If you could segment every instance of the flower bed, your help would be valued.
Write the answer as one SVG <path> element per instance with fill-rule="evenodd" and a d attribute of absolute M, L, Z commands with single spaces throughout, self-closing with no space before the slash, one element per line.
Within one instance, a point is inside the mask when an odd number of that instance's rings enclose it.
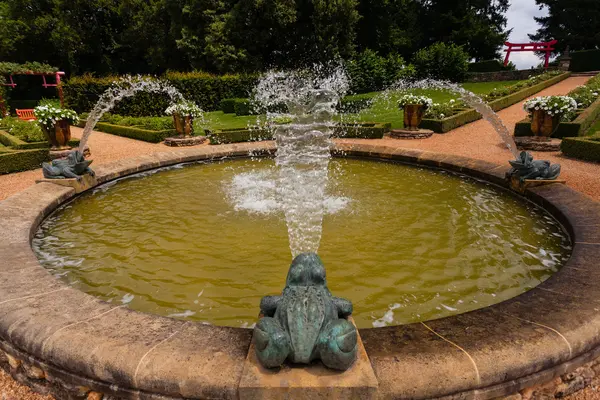
<path fill-rule="evenodd" d="M 578 104 L 578 110 L 572 113 L 566 115 L 566 119 L 561 122 L 552 137 L 559 138 L 583 136 L 587 133 L 590 128 L 600 117 L 600 74 L 590 80 L 587 84 L 576 89 L 570 92 L 568 96 L 574 98 Z M 523 136 L 530 136 L 533 134 L 531 130 L 531 120 L 528 117 L 515 125 L 514 135 L 518 137 Z"/>
<path fill-rule="evenodd" d="M 541 75 L 528 80 L 527 84 L 519 84 L 511 86 L 507 90 L 495 91 L 486 97 L 489 106 L 495 111 L 501 110 L 517 103 L 569 77 L 571 72 L 561 73 L 562 74 L 550 73 Z M 471 122 L 481 119 L 482 117 L 475 109 L 460 109 L 454 109 L 455 114 L 439 119 L 427 118 L 423 119 L 420 128 L 429 129 L 437 133 L 445 133 Z"/>

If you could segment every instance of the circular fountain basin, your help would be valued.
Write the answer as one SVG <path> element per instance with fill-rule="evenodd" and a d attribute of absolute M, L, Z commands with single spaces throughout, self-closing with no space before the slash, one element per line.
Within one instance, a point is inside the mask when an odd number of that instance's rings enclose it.
<path fill-rule="evenodd" d="M 114 304 L 125 304 L 135 310 L 220 325 L 250 327 L 256 320 L 261 296 L 281 293 L 291 258 L 284 213 L 278 206 L 276 182 L 279 173 L 272 160 L 258 159 L 196 164 L 137 176 L 100 187 L 76 199 L 49 217 L 37 233 L 32 245 L 43 266 L 76 288 Z M 435 319 L 486 307 L 513 297 L 538 285 L 558 270 L 570 255 L 570 240 L 558 222 L 541 209 L 492 185 L 445 172 L 366 160 L 336 159 L 330 163 L 331 184 L 324 206 L 326 211 L 319 253 L 327 268 L 329 288 L 337 296 L 347 298 L 354 303 L 354 318 L 359 328 L 378 327 Z"/>
<path fill-rule="evenodd" d="M 52 391 L 58 398 L 99 398 L 103 392 L 106 398 L 142 399 L 218 398 L 233 399 L 257 398 L 243 385 L 252 333 L 250 329 L 209 325 L 132 310 L 125 304 L 108 303 L 81 291 L 50 274 L 33 253 L 31 242 L 41 223 L 54 211 L 76 198 L 76 189 L 49 183 L 41 183 L 0 203 L 0 316 L 0 364 L 17 378 L 39 389 Z M 577 371 L 589 371 L 600 355 L 600 295 L 597 262 L 600 257 L 600 204 L 564 185 L 553 184 L 527 189 L 523 196 L 548 212 L 566 228 L 572 243 L 572 255 L 560 270 L 531 290 L 505 301 L 480 309 L 440 319 L 373 329 L 359 329 L 366 356 L 376 376 L 377 386 L 360 398 L 468 398 L 491 399 L 544 385 L 545 390 L 559 383 L 557 391 L 583 379 Z M 343 141 L 336 144 L 336 155 L 388 160 L 453 171 L 507 187 L 504 177 L 508 168 L 467 158 L 387 147 L 384 141 L 370 145 L 359 141 Z M 274 143 L 251 143 L 180 150 L 116 162 L 96 168 L 97 180 L 92 187 L 140 172 L 187 162 L 249 156 L 248 152 L 272 154 Z M 347 398 L 348 388 L 298 389 L 302 396 Z M 327 265 L 333 286 L 335 266 Z M 334 375 L 331 383 L 343 381 Z M 97 243 L 85 243 L 92 249 Z"/>

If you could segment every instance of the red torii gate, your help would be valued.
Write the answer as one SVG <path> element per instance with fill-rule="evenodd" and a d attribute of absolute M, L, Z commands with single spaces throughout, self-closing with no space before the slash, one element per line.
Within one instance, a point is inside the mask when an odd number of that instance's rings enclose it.
<path fill-rule="evenodd" d="M 45 88 L 56 87 L 59 96 L 61 107 L 65 106 L 64 105 L 64 101 L 63 90 L 60 85 L 61 81 L 61 76 L 65 76 L 65 72 L 59 71 L 52 73 L 38 73 L 29 71 L 31 72 L 26 72 L 13 74 L 9 75 L 9 82 L 1 85 L 13 88 L 17 86 L 13 79 L 13 75 L 31 75 L 42 76 L 43 80 L 42 86 Z M 4 116 L 6 112 L 6 108 L 4 100 L 0 94 L 0 108 L 1 116 Z M 46 78 L 48 76 L 55 76 L 55 83 L 47 83 Z"/>
<path fill-rule="evenodd" d="M 531 43 L 524 44 L 520 43 L 515 43 L 505 42 L 505 45 L 509 48 L 503 51 L 507 52 L 504 64 L 506 66 L 508 65 L 511 52 L 524 52 L 522 51 L 531 52 L 545 52 L 545 61 L 544 68 L 547 69 L 549 64 L 550 53 L 556 49 L 552 47 L 558 43 L 557 39 L 549 42 Z"/>

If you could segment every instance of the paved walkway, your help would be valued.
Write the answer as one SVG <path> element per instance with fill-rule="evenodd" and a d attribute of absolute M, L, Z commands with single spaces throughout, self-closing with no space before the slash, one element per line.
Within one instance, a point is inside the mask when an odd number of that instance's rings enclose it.
<path fill-rule="evenodd" d="M 438 152 L 465 156 L 505 165 L 510 156 L 496 133 L 486 121 L 479 121 L 464 126 L 444 135 L 434 135 L 431 139 L 409 141 L 389 139 L 375 140 L 374 142 L 384 142 L 388 145 L 406 148 L 414 148 Z M 151 144 L 94 131 L 90 139 L 89 145 L 92 151 L 95 164 L 101 164 L 124 158 L 133 157 L 172 149 L 162 144 Z M 563 178 L 574 188 L 600 201 L 600 164 L 588 163 L 566 158 L 559 153 L 534 153 L 536 159 L 546 159 L 563 164 Z M 0 176 L 0 200 L 19 192 L 34 184 L 36 179 L 41 178 L 41 169 Z M 32 393 L 29 389 L 18 384 L 5 373 L 0 370 L 0 400 L 49 400 L 50 396 L 43 396 Z M 566 94 L 576 87 L 585 83 L 589 77 L 572 77 L 543 91 L 538 95 L 559 95 Z M 524 118 L 526 115 L 520 103 L 498 113 L 512 133 L 515 123 Z M 587 400 L 600 399 L 600 395 L 596 391 L 600 382 L 595 382 L 593 387 L 569 397 L 569 400 Z M 78 128 L 73 128 L 73 136 L 80 137 L 82 130 Z"/>

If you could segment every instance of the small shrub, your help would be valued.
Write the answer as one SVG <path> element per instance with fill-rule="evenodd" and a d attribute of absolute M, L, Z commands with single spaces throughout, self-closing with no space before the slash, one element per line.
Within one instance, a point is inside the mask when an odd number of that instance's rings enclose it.
<path fill-rule="evenodd" d="M 454 44 L 447 44 L 442 42 L 438 42 L 424 49 L 419 50 L 415 56 L 414 63 L 416 68 L 417 74 L 420 78 L 428 78 L 448 80 L 458 82 L 464 81 L 467 75 L 468 69 L 468 61 L 470 57 L 461 47 Z"/>
<path fill-rule="evenodd" d="M 221 100 L 220 107 L 221 111 L 222 111 L 226 114 L 231 114 L 235 113 L 235 103 L 240 99 L 231 98 L 229 99 L 225 99 Z"/>
<path fill-rule="evenodd" d="M 367 49 L 348 62 L 346 66 L 347 73 L 350 80 L 350 90 L 355 93 L 364 93 L 382 90 L 396 81 L 403 78 L 409 78 L 414 77 L 415 73 L 414 67 L 406 64 L 405 60 L 400 56 L 396 54 L 391 54 L 386 57 L 381 56 L 375 51 Z"/>
<path fill-rule="evenodd" d="M 248 99 L 238 99 L 235 103 L 234 109 L 237 116 L 241 116 L 256 115 L 260 114 L 260 111 L 256 105 L 252 101 Z"/>

